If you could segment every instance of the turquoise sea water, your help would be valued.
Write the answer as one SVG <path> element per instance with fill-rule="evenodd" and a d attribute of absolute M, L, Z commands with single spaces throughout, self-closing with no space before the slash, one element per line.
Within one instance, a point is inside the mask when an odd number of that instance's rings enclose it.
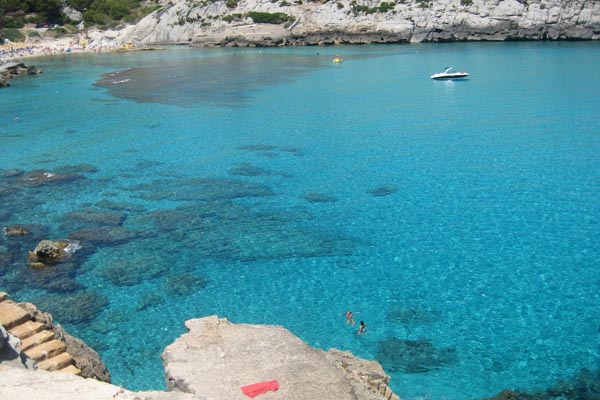
<path fill-rule="evenodd" d="M 493 395 L 505 388 L 540 389 L 573 376 L 580 368 L 600 369 L 600 74 L 600 43 L 493 43 L 266 49 L 172 49 L 154 52 L 67 56 L 28 61 L 45 69 L 42 75 L 12 81 L 12 88 L 0 91 L 0 224 L 27 224 L 34 234 L 24 238 L 0 238 L 0 288 L 19 301 L 33 301 L 102 354 L 115 382 L 133 390 L 165 388 L 160 352 L 185 330 L 185 319 L 216 314 L 234 322 L 283 325 L 315 348 L 348 350 L 361 357 L 379 360 L 392 378 L 391 387 L 404 399 L 474 399 Z M 25 255 L 41 239 L 78 238 L 83 247 L 70 261 L 41 272 L 27 267 Z M 466 81 L 432 82 L 428 76 L 448 65 L 472 74 Z M 74 175 L 58 183 L 37 186 L 23 178 L 33 170 Z M 367 334 L 359 337 L 340 314 L 352 309 L 368 326 Z M 341 65 L 330 62 L 337 53 L 345 57 Z"/>

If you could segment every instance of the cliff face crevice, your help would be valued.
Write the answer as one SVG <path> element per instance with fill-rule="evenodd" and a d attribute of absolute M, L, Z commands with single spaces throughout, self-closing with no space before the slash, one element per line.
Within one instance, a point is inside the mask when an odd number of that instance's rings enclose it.
<path fill-rule="evenodd" d="M 148 15 L 138 23 L 117 32 L 97 33 L 96 38 L 115 37 L 122 43 L 131 42 L 145 44 L 177 44 L 186 43 L 204 46 L 269 46 L 349 43 L 376 43 L 529 40 L 596 40 L 600 38 L 600 2 L 589 0 L 406 0 L 384 2 L 377 0 L 345 0 L 318 2 L 307 1 L 233 0 L 201 1 L 171 0 L 162 2 L 162 8 Z M 283 13 L 289 18 L 286 24 L 256 23 L 248 16 L 248 12 Z"/>

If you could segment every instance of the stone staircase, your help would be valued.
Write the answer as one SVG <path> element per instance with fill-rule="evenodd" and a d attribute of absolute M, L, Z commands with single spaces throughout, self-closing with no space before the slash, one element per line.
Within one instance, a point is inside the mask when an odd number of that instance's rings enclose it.
<path fill-rule="evenodd" d="M 0 323 L 9 333 L 21 340 L 21 353 L 26 355 L 30 359 L 36 362 L 37 367 L 42 370 L 63 372 L 77 375 L 81 375 L 81 371 L 74 365 L 74 359 L 66 350 L 66 344 L 59 339 L 55 337 L 55 333 L 43 324 L 32 320 L 32 315 L 20 307 L 13 301 L 9 299 L 6 293 L 0 291 Z"/>

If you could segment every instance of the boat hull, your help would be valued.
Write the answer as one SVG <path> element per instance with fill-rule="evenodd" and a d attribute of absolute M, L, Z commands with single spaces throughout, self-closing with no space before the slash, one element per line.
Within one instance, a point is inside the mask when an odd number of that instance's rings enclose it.
<path fill-rule="evenodd" d="M 445 80 L 462 79 L 467 77 L 470 75 L 467 73 L 455 73 L 445 74 L 441 73 L 439 74 L 435 74 L 431 76 L 431 79 L 438 80 Z"/>

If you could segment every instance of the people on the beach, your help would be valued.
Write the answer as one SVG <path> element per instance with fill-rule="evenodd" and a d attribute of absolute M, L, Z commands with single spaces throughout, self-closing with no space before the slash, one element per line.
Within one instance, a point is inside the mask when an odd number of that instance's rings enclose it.
<path fill-rule="evenodd" d="M 361 335 L 365 333 L 367 328 L 366 329 L 366 324 L 361 320 L 359 325 L 358 332 L 357 330 L 358 335 Z"/>
<path fill-rule="evenodd" d="M 11 61 L 25 57 L 61 54 L 75 52 L 96 52 L 96 53 L 114 50 L 118 49 L 117 43 L 108 43 L 102 42 L 90 44 L 88 40 L 81 39 L 77 40 L 65 38 L 60 39 L 46 39 L 35 42 L 6 42 L 0 45 L 0 65 Z"/>

